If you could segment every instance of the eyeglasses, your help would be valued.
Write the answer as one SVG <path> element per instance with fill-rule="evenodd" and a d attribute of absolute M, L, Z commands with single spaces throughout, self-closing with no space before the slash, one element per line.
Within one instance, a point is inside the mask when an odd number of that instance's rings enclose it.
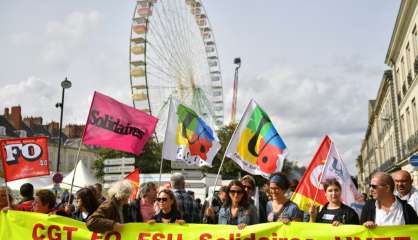
<path fill-rule="evenodd" d="M 155 199 L 159 202 L 165 202 L 169 199 L 167 198 L 163 198 L 165 197 L 161 198 L 157 198 Z"/>
<path fill-rule="evenodd" d="M 377 189 L 379 187 L 383 187 L 387 185 L 380 185 L 370 184 L 369 187 L 373 189 Z"/>
<path fill-rule="evenodd" d="M 243 185 L 245 189 L 253 190 L 251 189 L 253 189 L 252 186 L 248 185 Z"/>
<path fill-rule="evenodd" d="M 236 194 L 240 195 L 244 192 L 241 190 L 229 190 L 229 193 L 232 195 Z"/>

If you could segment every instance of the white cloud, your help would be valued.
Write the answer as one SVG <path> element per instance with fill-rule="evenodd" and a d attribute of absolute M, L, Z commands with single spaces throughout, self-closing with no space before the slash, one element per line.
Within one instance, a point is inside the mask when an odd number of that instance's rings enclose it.
<path fill-rule="evenodd" d="M 60 93 L 58 86 L 54 86 L 47 82 L 35 77 L 29 77 L 27 80 L 14 84 L 5 85 L 0 88 L 0 105 L 3 115 L 3 110 L 7 107 L 9 108 L 18 104 L 22 107 L 22 117 L 29 116 L 42 116 L 44 119 L 44 123 L 53 120 L 59 119 L 59 111 L 54 107 L 55 103 L 60 101 Z"/>
<path fill-rule="evenodd" d="M 282 63 L 278 64 L 270 70 L 260 74 L 253 79 L 243 78 L 240 86 L 247 86 L 239 89 L 240 100 L 246 102 L 252 97 L 262 106 L 272 119 L 288 146 L 290 154 L 289 159 L 296 160 L 304 165 L 310 161 L 324 136 L 328 134 L 333 138 L 351 173 L 355 173 L 355 160 L 359 152 L 359 143 L 364 134 L 364 130 L 367 124 L 367 109 L 366 105 L 370 92 L 370 88 L 367 84 L 371 79 L 378 74 L 374 67 L 370 67 L 359 60 L 339 58 L 333 66 L 320 65 L 312 66 L 298 66 Z M 377 89 L 378 85 L 373 87 Z"/>
<path fill-rule="evenodd" d="M 67 64 L 78 57 L 82 55 L 83 45 L 90 43 L 91 40 L 99 26 L 101 16 L 99 12 L 95 10 L 85 12 L 71 12 L 63 21 L 52 21 L 47 23 L 45 36 L 46 40 L 46 44 L 44 45 L 42 57 L 44 63 L 58 65 Z"/>

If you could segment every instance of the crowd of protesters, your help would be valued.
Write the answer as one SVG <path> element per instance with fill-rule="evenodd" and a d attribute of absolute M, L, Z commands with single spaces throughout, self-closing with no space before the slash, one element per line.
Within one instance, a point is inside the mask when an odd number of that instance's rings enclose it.
<path fill-rule="evenodd" d="M 279 173 L 273 174 L 262 190 L 258 190 L 255 179 L 248 174 L 239 180 L 233 180 L 226 186 L 222 186 L 216 195 L 207 199 L 202 205 L 200 199 L 194 199 L 193 193 L 185 189 L 185 177 L 178 173 L 172 175 L 170 184 L 166 184 L 158 189 L 155 183 L 149 182 L 141 184 L 135 200 L 129 201 L 132 191 L 131 181 L 125 180 L 114 183 L 108 191 L 107 198 L 102 195 L 102 185 L 98 184 L 80 189 L 75 193 L 75 199 L 68 192 L 57 205 L 55 195 L 51 190 L 42 189 L 35 192 L 33 186 L 29 183 L 23 184 L 20 189 L 21 201 L 15 204 L 12 196 L 6 187 L 0 187 L 0 208 L 6 211 L 10 209 L 22 211 L 29 211 L 46 214 L 54 214 L 61 215 L 85 222 L 88 229 L 97 232 L 120 231 L 126 223 L 132 222 L 159 223 L 174 223 L 178 224 L 193 223 L 220 224 L 235 225 L 240 229 L 253 224 L 278 221 L 287 224 L 292 221 L 299 222 L 304 221 L 330 224 L 337 226 L 344 224 L 363 225 L 369 228 L 380 226 L 414 224 L 418 224 L 417 210 L 418 206 L 418 192 L 413 186 L 413 181 L 408 171 L 400 170 L 391 175 L 381 172 L 376 173 L 372 176 L 369 187 L 371 198 L 366 201 L 360 216 L 353 209 L 342 202 L 342 185 L 335 179 L 329 179 L 322 185 L 328 202 L 320 209 L 312 204 L 309 209 L 309 213 L 304 213 L 290 199 L 292 183 L 285 174 Z"/>

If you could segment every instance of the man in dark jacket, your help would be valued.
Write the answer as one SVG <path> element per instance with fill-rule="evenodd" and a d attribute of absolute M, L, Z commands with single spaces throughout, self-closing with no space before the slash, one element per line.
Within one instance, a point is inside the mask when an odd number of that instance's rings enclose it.
<path fill-rule="evenodd" d="M 361 223 L 368 228 L 373 228 L 377 226 L 399 225 L 412 224 L 418 224 L 418 218 L 416 213 L 412 207 L 406 202 L 396 197 L 393 192 L 395 187 L 394 181 L 390 175 L 383 172 L 377 172 L 372 177 L 370 185 L 370 192 L 373 199 L 366 202 L 361 215 Z"/>
<path fill-rule="evenodd" d="M 200 223 L 199 215 L 199 211 L 195 206 L 193 197 L 185 191 L 185 177 L 180 173 L 174 173 L 170 179 L 173 192 L 175 196 L 177 205 L 177 209 L 180 213 L 182 217 L 180 218 L 186 221 L 186 223 Z"/>
<path fill-rule="evenodd" d="M 108 192 L 109 198 L 100 205 L 96 211 L 87 218 L 86 224 L 87 228 L 91 231 L 98 232 L 102 233 L 110 231 L 121 231 L 125 223 L 129 222 L 129 218 L 126 211 L 125 212 L 127 203 L 132 191 L 132 187 L 129 180 L 123 180 L 118 182 L 114 183 Z"/>
<path fill-rule="evenodd" d="M 129 205 L 129 222 L 146 222 L 152 219 L 156 213 L 154 208 L 154 204 L 157 196 L 157 189 L 156 185 L 152 182 L 141 183 L 140 189 L 138 193 L 138 197 L 133 201 Z"/>

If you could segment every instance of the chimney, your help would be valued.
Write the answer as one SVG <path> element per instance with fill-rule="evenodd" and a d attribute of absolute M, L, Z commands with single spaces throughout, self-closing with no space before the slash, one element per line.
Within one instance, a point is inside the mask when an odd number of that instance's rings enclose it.
<path fill-rule="evenodd" d="M 63 131 L 69 138 L 80 138 L 82 136 L 84 129 L 84 125 L 80 125 L 70 124 L 66 126 Z"/>
<path fill-rule="evenodd" d="M 30 127 L 31 128 L 35 125 L 42 125 L 43 120 L 42 117 L 27 117 L 23 119 L 24 123 Z"/>
<path fill-rule="evenodd" d="M 22 124 L 21 107 L 19 106 L 13 106 L 11 109 L 11 117 L 10 121 L 14 128 L 18 130 L 22 130 Z"/>
<path fill-rule="evenodd" d="M 9 117 L 9 108 L 5 108 L 4 111 L 4 116 L 8 121 Z"/>
<path fill-rule="evenodd" d="M 60 123 L 52 121 L 54 122 L 52 122 L 48 124 L 47 125 L 47 129 L 49 133 L 53 136 L 58 136 L 59 134 L 59 124 Z"/>

